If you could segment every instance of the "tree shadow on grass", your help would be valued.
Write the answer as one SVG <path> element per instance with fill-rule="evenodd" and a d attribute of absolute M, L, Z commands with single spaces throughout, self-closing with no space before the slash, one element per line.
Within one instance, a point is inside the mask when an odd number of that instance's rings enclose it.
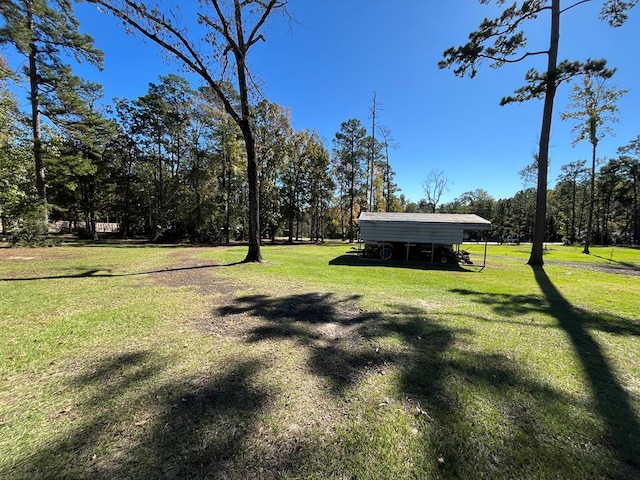
<path fill-rule="evenodd" d="M 602 348 L 589 331 L 596 330 L 616 335 L 631 336 L 640 336 L 640 324 L 613 315 L 597 314 L 574 307 L 562 294 L 554 284 L 542 267 L 532 267 L 535 278 L 543 294 L 543 298 L 517 295 L 487 295 L 483 293 L 456 289 L 456 293 L 471 295 L 478 301 L 489 305 L 502 315 L 519 315 L 530 312 L 538 312 L 546 314 L 557 320 L 559 328 L 566 332 L 577 355 L 590 386 L 594 409 L 601 420 L 605 423 L 608 437 L 601 442 L 614 456 L 630 478 L 640 476 L 640 424 L 633 407 L 630 394 L 622 386 Z"/>
<path fill-rule="evenodd" d="M 250 343 L 281 341 L 291 342 L 306 354 L 308 369 L 318 377 L 329 381 L 332 394 L 338 399 L 344 398 L 366 378 L 394 370 L 399 372 L 398 394 L 413 414 L 421 446 L 411 457 L 415 467 L 411 475 L 450 478 L 582 478 L 586 470 L 605 477 L 616 471 L 615 466 L 602 465 L 602 457 L 574 443 L 568 434 L 574 427 L 587 439 L 594 427 L 590 419 L 576 413 L 576 399 L 532 378 L 516 363 L 504 355 L 473 350 L 467 346 L 473 331 L 446 326 L 421 309 L 405 305 L 389 305 L 389 312 L 369 312 L 354 310 L 348 306 L 355 299 L 339 300 L 331 294 L 313 293 L 278 297 L 250 296 L 237 298 L 234 305 L 218 309 L 221 315 L 255 315 L 267 320 L 266 324 L 252 329 L 245 339 Z M 364 439 L 357 440 L 359 427 L 346 435 L 356 444 L 350 449 L 375 451 L 377 424 L 365 426 Z M 390 478 L 395 475 L 382 474 L 386 465 L 380 465 L 380 471 L 364 469 L 363 477 Z M 304 462 L 304 457 L 298 454 L 297 460 Z"/>
<path fill-rule="evenodd" d="M 586 471 L 594 472 L 591 478 L 615 477 L 614 467 L 603 469 L 599 452 L 573 443 L 566 432 L 578 428 L 588 438 L 592 420 L 575 414 L 576 399 L 530 377 L 519 365 L 502 354 L 479 351 L 473 347 L 473 331 L 455 327 L 457 314 L 433 313 L 407 305 L 388 305 L 384 312 L 367 312 L 358 307 L 359 296 L 345 298 L 321 292 L 270 297 L 259 295 L 238 297 L 232 305 L 218 308 L 214 314 L 234 320 L 250 315 L 262 319 L 258 324 L 250 323 L 246 335 L 237 341 L 236 354 L 213 366 L 172 374 L 172 359 L 147 350 L 100 358 L 71 379 L 70 386 L 78 394 L 74 424 L 17 463 L 21 469 L 17 478 L 148 478 L 171 479 L 196 478 L 438 478 L 577 478 Z M 306 383 L 327 382 L 327 401 L 342 412 L 341 425 L 323 425 L 324 433 L 302 427 L 295 438 L 282 438 L 263 428 L 264 420 L 278 404 L 281 385 L 271 384 L 262 373 L 273 368 L 286 377 L 289 368 L 264 356 L 252 355 L 251 346 L 271 341 L 306 354 Z M 382 383 L 380 390 L 394 396 L 393 403 L 407 410 L 400 423 L 385 424 L 395 418 L 381 406 L 367 407 L 367 392 L 360 389 L 365 380 L 379 379 Z M 395 472 L 384 459 L 400 450 L 382 430 L 400 427 L 407 422 L 406 438 L 394 437 L 412 447 Z M 366 408 L 374 408 L 372 416 L 363 415 Z"/>
<path fill-rule="evenodd" d="M 78 273 L 71 273 L 67 275 L 37 276 L 39 277 L 14 277 L 0 278 L 0 281 L 12 282 L 25 281 L 53 280 L 60 279 L 70 279 L 75 278 L 79 279 L 94 278 L 109 278 L 164 274 L 169 274 L 177 272 L 219 268 L 233 266 L 241 264 L 243 262 L 235 262 L 228 264 L 198 264 L 190 266 L 158 269 L 139 272 L 121 273 L 112 273 L 112 269 L 91 269 L 85 270 L 79 269 Z"/>
<path fill-rule="evenodd" d="M 161 372 L 171 364 L 167 359 L 147 351 L 141 351 L 109 357 L 90 367 L 71 381 L 72 385 L 83 397 L 70 413 L 77 419 L 73 428 L 19 462 L 24 472 L 12 478 L 87 478 L 98 479 L 133 478 L 148 479 L 226 478 L 236 456 L 243 454 L 245 439 L 253 432 L 256 421 L 268 401 L 268 393 L 253 385 L 252 380 L 262 367 L 257 361 L 248 359 L 227 365 L 223 373 L 206 378 L 183 377 L 164 384 L 157 384 Z"/>
<path fill-rule="evenodd" d="M 254 344 L 263 341 L 291 340 L 309 352 L 309 366 L 314 373 L 328 380 L 334 392 L 339 395 L 343 393 L 344 389 L 357 382 L 363 373 L 378 368 L 393 359 L 384 352 L 377 351 L 370 343 L 362 341 L 363 325 L 372 323 L 380 318 L 379 314 L 364 312 L 355 303 L 360 297 L 355 295 L 345 299 L 337 299 L 332 293 L 307 293 L 278 297 L 269 297 L 262 295 L 246 296 L 235 299 L 234 304 L 218 308 L 217 314 L 226 317 L 232 315 L 249 315 L 265 319 L 267 323 L 254 328 L 248 333 L 247 341 Z"/>
<path fill-rule="evenodd" d="M 640 271 L 640 267 L 633 263 L 620 261 L 598 255 L 592 253 L 591 256 L 607 261 L 608 265 L 614 264 L 618 268 L 622 271 L 628 270 L 635 271 Z"/>

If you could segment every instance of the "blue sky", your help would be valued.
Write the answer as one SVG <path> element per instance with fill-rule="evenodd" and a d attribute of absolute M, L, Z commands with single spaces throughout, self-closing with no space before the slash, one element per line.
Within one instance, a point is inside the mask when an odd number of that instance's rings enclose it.
<path fill-rule="evenodd" d="M 508 65 L 496 70 L 485 65 L 474 79 L 457 79 L 450 70 L 438 70 L 437 63 L 446 48 L 463 44 L 484 17 L 494 17 L 499 8 L 472 0 L 449 0 L 442 2 L 423 0 L 290 0 L 289 10 L 297 22 L 290 24 L 278 19 L 265 30 L 267 42 L 258 44 L 251 54 L 251 66 L 262 87 L 263 94 L 271 101 L 290 108 L 295 129 L 316 129 L 329 149 L 342 121 L 357 117 L 370 129 L 369 117 L 374 90 L 379 104 L 378 124 L 390 128 L 399 147 L 391 152 L 391 163 L 400 189 L 413 202 L 425 196 L 421 184 L 431 170 L 442 170 L 451 182 L 442 201 L 450 201 L 467 191 L 483 188 L 496 198 L 508 198 L 524 187 L 517 172 L 530 163 L 537 148 L 543 103 L 537 101 L 501 107 L 498 101 L 523 84 L 524 74 L 530 67 L 544 69 L 544 56 L 516 65 Z M 612 125 L 617 135 L 600 141 L 599 157 L 616 157 L 616 149 L 640 135 L 640 66 L 637 50 L 640 46 L 640 7 L 632 10 L 630 19 L 622 28 L 612 29 L 597 19 L 600 0 L 582 5 L 562 16 L 560 59 L 580 60 L 606 57 L 617 72 L 611 84 L 630 90 L 619 103 L 619 123 Z M 197 77 L 188 75 L 152 44 L 137 36 L 127 35 L 115 19 L 98 12 L 95 6 L 83 2 L 75 8 L 83 31 L 93 36 L 97 47 L 105 51 L 105 69 L 101 72 L 85 66 L 77 72 L 104 85 L 105 98 L 135 98 L 145 93 L 150 82 L 157 82 L 159 75 L 175 72 L 189 77 L 194 87 L 200 84 Z M 572 148 L 571 122 L 560 122 L 559 113 L 567 103 L 571 87 L 564 85 L 558 90 L 551 142 L 549 180 L 552 187 L 563 163 L 590 158 L 590 145 L 584 142 Z M 544 16 L 526 26 L 531 51 L 544 49 L 548 36 L 548 21 Z"/>

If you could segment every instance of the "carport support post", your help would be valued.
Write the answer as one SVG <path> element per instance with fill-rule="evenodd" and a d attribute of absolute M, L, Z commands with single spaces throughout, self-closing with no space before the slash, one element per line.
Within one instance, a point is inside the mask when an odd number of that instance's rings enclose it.
<path fill-rule="evenodd" d="M 485 242 L 484 256 L 483 263 L 483 267 L 486 266 L 487 251 L 487 247 L 488 243 L 486 239 Z"/>
<path fill-rule="evenodd" d="M 410 247 L 412 246 L 416 246 L 416 244 L 408 243 L 406 243 L 406 261 L 409 261 L 409 257 Z"/>

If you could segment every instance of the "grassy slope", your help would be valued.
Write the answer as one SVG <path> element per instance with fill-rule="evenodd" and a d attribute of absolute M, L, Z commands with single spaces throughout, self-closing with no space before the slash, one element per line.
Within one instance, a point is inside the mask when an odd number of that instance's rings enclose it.
<path fill-rule="evenodd" d="M 196 249 L 85 247 L 11 251 L 11 255 L 37 258 L 0 261 L 0 278 L 29 278 L 21 281 L 0 281 L 0 381 L 0 477 L 23 478 L 184 478 L 188 477 L 443 478 L 631 478 L 640 477 L 640 356 L 637 337 L 640 333 L 638 287 L 640 277 L 607 273 L 553 262 L 585 262 L 640 267 L 640 250 L 595 250 L 589 258 L 572 249 L 554 247 L 547 252 L 548 266 L 534 271 L 526 265 L 527 247 L 491 247 L 488 267 L 481 272 L 362 261 L 346 254 L 345 245 L 265 247 L 266 264 L 199 269 L 200 278 L 164 283 L 162 269 L 175 263 L 176 254 L 194 256 L 202 266 L 215 262 L 230 264 L 243 259 L 245 249 Z M 469 246 L 477 258 L 481 247 Z"/>

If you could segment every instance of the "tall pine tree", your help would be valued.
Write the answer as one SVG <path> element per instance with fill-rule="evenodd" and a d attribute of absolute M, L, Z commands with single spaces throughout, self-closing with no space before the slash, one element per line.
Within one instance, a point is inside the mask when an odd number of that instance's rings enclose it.
<path fill-rule="evenodd" d="M 28 60 L 23 72 L 29 81 L 29 97 L 31 105 L 31 123 L 37 192 L 42 204 L 46 206 L 46 188 L 43 143 L 41 128 L 41 115 L 45 114 L 55 124 L 59 118 L 68 117 L 68 111 L 61 111 L 58 107 L 68 105 L 78 105 L 74 98 L 86 91 L 87 86 L 81 79 L 73 74 L 70 66 L 64 60 L 72 57 L 79 62 L 86 61 L 98 67 L 102 66 L 102 52 L 93 47 L 93 39 L 88 35 L 80 33 L 79 24 L 74 15 L 73 5 L 70 0 L 3 0 L 0 4 L 0 16 L 5 20 L 0 30 L 0 44 L 12 44 L 18 53 Z"/>
<path fill-rule="evenodd" d="M 493 19 L 484 19 L 477 30 L 470 33 L 468 42 L 464 45 L 447 49 L 444 53 L 444 58 L 439 63 L 440 68 L 454 67 L 454 75 L 474 77 L 477 73 L 479 65 L 486 61 L 496 68 L 506 64 L 519 63 L 535 56 L 546 56 L 546 69 L 543 73 L 531 68 L 526 75 L 526 85 L 516 90 L 515 94 L 502 99 L 501 104 L 527 101 L 531 99 L 542 99 L 544 103 L 537 159 L 537 189 L 535 223 L 531 254 L 528 263 L 539 266 L 543 265 L 543 246 L 546 228 L 548 157 L 554 101 L 557 88 L 561 83 L 581 74 L 591 74 L 610 75 L 605 61 L 589 60 L 585 62 L 558 61 L 561 16 L 586 2 L 582 0 L 564 3 L 559 0 L 524 0 L 505 7 L 500 15 Z M 635 5 L 638 0 L 603 0 L 599 17 L 615 27 L 622 25 L 627 20 L 627 11 Z M 531 21 L 540 24 L 539 17 L 548 22 L 549 44 L 539 49 L 528 49 L 524 26 Z M 497 5 L 504 6 L 506 0 L 494 0 Z M 478 0 L 483 4 L 490 4 L 492 0 Z"/>

